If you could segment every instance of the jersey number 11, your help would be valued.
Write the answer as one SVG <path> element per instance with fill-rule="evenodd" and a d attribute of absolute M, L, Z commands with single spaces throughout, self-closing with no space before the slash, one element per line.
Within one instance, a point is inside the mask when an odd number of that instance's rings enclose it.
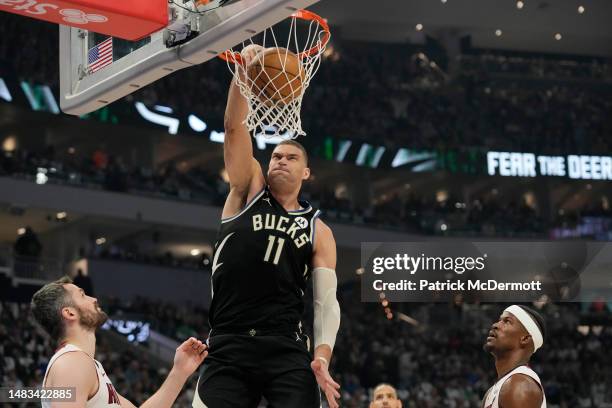
<path fill-rule="evenodd" d="M 277 266 L 279 261 L 285 239 L 271 235 L 269 235 L 268 240 L 268 244 L 264 258 L 265 262 L 271 262 Z M 277 243 L 277 247 L 274 256 L 274 260 L 270 261 L 270 258 L 272 254 L 275 243 Z"/>

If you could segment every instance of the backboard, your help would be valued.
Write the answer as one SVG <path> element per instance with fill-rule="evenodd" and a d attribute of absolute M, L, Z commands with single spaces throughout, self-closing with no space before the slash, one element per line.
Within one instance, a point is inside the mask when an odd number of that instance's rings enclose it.
<path fill-rule="evenodd" d="M 139 41 L 133 42 L 110 37 L 74 27 L 60 26 L 60 106 L 63 111 L 70 114 L 81 115 L 94 111 L 147 85 L 175 71 L 202 63 L 284 19 L 297 10 L 306 8 L 319 0 L 215 0 L 196 8 L 197 0 L 171 0 L 168 7 L 169 17 L 169 26 Z M 109 56 L 108 48 L 113 48 Z"/>

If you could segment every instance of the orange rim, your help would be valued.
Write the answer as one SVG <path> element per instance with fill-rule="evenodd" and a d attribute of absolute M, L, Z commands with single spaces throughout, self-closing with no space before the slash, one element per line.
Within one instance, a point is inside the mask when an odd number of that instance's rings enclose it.
<path fill-rule="evenodd" d="M 329 27 L 325 19 L 314 13 L 307 10 L 299 10 L 290 15 L 291 17 L 311 21 L 316 21 L 324 32 L 323 38 L 317 41 L 317 43 L 311 48 L 298 54 L 298 58 L 302 59 L 317 54 L 321 49 L 325 48 L 330 38 L 330 32 Z M 220 54 L 219 53 L 219 58 L 232 63 L 243 65 L 243 61 L 239 52 L 234 52 L 230 50 L 227 50 Z"/>

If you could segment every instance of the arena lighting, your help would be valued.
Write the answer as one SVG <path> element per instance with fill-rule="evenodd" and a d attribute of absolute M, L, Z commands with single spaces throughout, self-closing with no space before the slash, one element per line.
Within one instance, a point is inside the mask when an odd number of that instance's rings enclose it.
<path fill-rule="evenodd" d="M 150 334 L 150 323 L 136 320 L 128 320 L 109 318 L 101 328 L 104 330 L 112 330 L 126 337 L 127 340 L 131 343 L 142 343 L 148 341 Z"/>
<path fill-rule="evenodd" d="M 581 5 L 578 8 L 578 12 L 579 14 L 583 14 L 585 11 L 585 7 Z"/>
<path fill-rule="evenodd" d="M 13 135 L 9 135 L 11 136 L 6 137 L 4 141 L 3 140 L 2 149 L 6 152 L 13 152 L 17 147 L 17 140 L 15 136 Z"/>
<path fill-rule="evenodd" d="M 141 102 L 135 102 L 134 106 L 143 119 L 148 121 L 168 128 L 168 133 L 173 134 L 177 134 L 180 122 L 177 118 L 165 116 L 151 111 Z M 156 105 L 157 109 L 162 106 Z"/>
<path fill-rule="evenodd" d="M 0 78 L 0 99 L 2 99 L 8 102 L 12 102 L 13 98 L 6 84 L 2 78 Z"/>
<path fill-rule="evenodd" d="M 56 215 L 56 220 L 60 221 L 61 220 L 65 220 L 67 217 L 67 213 L 65 212 L 58 212 Z"/>
<path fill-rule="evenodd" d="M 446 4 L 448 0 L 442 0 L 440 1 L 444 4 Z"/>
<path fill-rule="evenodd" d="M 589 334 L 590 330 L 590 326 L 586 325 L 580 325 L 576 327 L 576 328 L 579 333 L 585 336 L 586 336 Z"/>
<path fill-rule="evenodd" d="M 190 128 L 197 132 L 202 132 L 206 130 L 207 126 L 206 122 L 205 122 L 195 115 L 194 114 L 190 114 L 188 118 L 188 121 Z"/>
<path fill-rule="evenodd" d="M 518 2 L 517 0 L 516 6 L 518 10 L 519 8 L 519 10 L 523 8 L 524 6 L 524 2 L 519 0 Z"/>
<path fill-rule="evenodd" d="M 17 232 L 18 235 L 24 235 L 26 231 L 27 230 L 23 227 L 22 227 L 18 229 Z"/>
<path fill-rule="evenodd" d="M 56 114 L 60 113 L 59 107 L 50 87 L 47 85 L 32 85 L 27 82 L 23 81 L 20 84 L 23 92 L 31 107 L 35 111 L 47 111 Z"/>
<path fill-rule="evenodd" d="M 356 275 L 363 275 L 364 271 L 365 271 L 363 267 L 360 267 L 356 269 Z"/>
<path fill-rule="evenodd" d="M 555 40 L 560 41 L 562 39 L 562 35 L 560 33 L 556 33 L 554 36 Z"/>
<path fill-rule="evenodd" d="M 200 250 L 195 248 L 191 250 L 190 253 L 192 256 L 196 256 L 200 255 Z"/>
<path fill-rule="evenodd" d="M 416 27 L 415 27 L 417 31 L 422 31 L 423 29 L 423 25 L 420 23 L 416 24 Z"/>
<path fill-rule="evenodd" d="M 502 36 L 502 31 L 501 29 L 497 29 L 495 32 L 495 35 L 498 37 Z"/>
<path fill-rule="evenodd" d="M 446 202 L 449 196 L 449 195 L 447 190 L 441 190 L 437 191 L 435 196 L 438 203 Z"/>
<path fill-rule="evenodd" d="M 95 242 L 98 245 L 104 245 L 102 244 L 106 243 L 106 239 L 104 237 L 100 237 L 96 239 Z"/>
<path fill-rule="evenodd" d="M 173 113 L 173 109 L 170 107 L 160 105 L 156 105 L 152 108 L 159 112 L 166 113 Z"/>
<path fill-rule="evenodd" d="M 37 169 L 36 180 L 36 184 L 42 185 L 47 183 L 46 182 L 48 181 L 47 170 L 46 168 L 39 168 Z"/>
<path fill-rule="evenodd" d="M 448 228 L 447 224 L 444 223 L 440 225 L 440 230 L 444 232 L 444 230 L 445 232 Z"/>
<path fill-rule="evenodd" d="M 415 319 L 403 313 L 399 312 L 398 313 L 398 319 L 405 322 L 410 324 L 414 326 L 419 326 L 419 322 Z"/>

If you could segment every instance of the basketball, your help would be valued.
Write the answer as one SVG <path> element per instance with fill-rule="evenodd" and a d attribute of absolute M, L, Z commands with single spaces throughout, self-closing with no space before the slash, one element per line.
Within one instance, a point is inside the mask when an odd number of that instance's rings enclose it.
<path fill-rule="evenodd" d="M 258 54 L 251 63 L 248 68 L 247 73 L 250 80 L 253 93 L 258 96 L 261 101 L 267 104 L 287 104 L 293 100 L 302 93 L 302 89 L 305 78 L 305 71 L 298 56 L 294 53 L 284 48 L 268 48 Z"/>

